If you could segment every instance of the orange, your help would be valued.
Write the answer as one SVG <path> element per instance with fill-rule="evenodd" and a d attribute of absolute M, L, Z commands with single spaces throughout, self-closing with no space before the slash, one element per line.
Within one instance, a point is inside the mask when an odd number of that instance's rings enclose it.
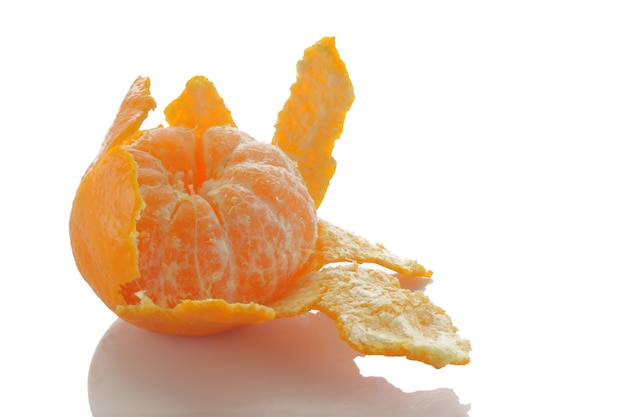
<path fill-rule="evenodd" d="M 337 165 L 331 154 L 354 96 L 349 76 L 331 38 L 325 38 L 306 50 L 297 67 L 298 75 L 285 106 L 279 115 L 272 143 L 259 142 L 237 128 L 230 113 L 211 82 L 204 77 L 193 77 L 180 96 L 165 108 L 167 126 L 140 131 L 141 124 L 156 104 L 149 92 L 149 79 L 140 77 L 133 83 L 97 156 L 81 180 L 70 214 L 70 234 L 73 252 L 79 272 L 108 307 L 121 318 L 147 330 L 184 335 L 200 335 L 300 314 L 315 308 L 335 320 L 342 338 L 362 353 L 402 355 L 439 367 L 451 363 L 468 363 L 469 343 L 458 335 L 448 316 L 421 292 L 402 289 L 393 270 L 407 279 L 427 279 L 432 274 L 415 261 L 399 259 L 380 245 L 372 245 L 364 239 L 317 218 L 316 208 L 320 205 Z M 388 271 L 365 268 L 361 263 L 378 263 Z M 341 261 L 349 265 L 327 266 Z"/>

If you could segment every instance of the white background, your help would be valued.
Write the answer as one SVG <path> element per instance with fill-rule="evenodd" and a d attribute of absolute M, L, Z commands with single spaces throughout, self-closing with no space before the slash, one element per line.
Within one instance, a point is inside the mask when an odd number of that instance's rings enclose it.
<path fill-rule="evenodd" d="M 626 277 L 626 150 L 626 12 L 618 1 L 402 2 L 388 0 L 375 2 L 316 1 L 126 2 L 4 2 L 0 8 L 0 94 L 2 199 L 0 221 L 3 341 L 0 345 L 1 415 L 88 415 L 87 372 L 96 345 L 115 318 L 94 295 L 74 267 L 67 230 L 70 205 L 81 175 L 95 154 L 131 82 L 139 75 L 150 75 L 158 108 L 143 126 L 153 127 L 162 120 L 162 111 L 192 75 L 206 75 L 215 83 L 239 127 L 260 140 L 270 140 L 277 114 L 288 95 L 302 51 L 324 36 L 333 36 L 354 84 L 356 99 L 334 152 L 339 166 L 318 215 L 387 246 L 399 254 L 415 258 L 436 273 L 427 294 L 446 310 L 473 345 L 471 365 L 437 370 L 396 358 L 365 360 L 364 372 L 383 374 L 406 391 L 452 387 L 463 403 L 472 403 L 471 416 L 586 415 L 622 415 L 625 364 L 623 281 Z"/>

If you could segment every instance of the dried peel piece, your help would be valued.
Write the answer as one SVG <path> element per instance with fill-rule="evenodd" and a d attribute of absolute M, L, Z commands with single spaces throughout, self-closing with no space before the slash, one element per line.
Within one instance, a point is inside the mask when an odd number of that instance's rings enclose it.
<path fill-rule="evenodd" d="M 457 330 L 443 309 L 434 305 L 421 291 L 414 292 L 401 288 L 396 278 L 382 271 L 362 268 L 355 265 L 324 269 L 318 273 L 324 276 L 325 291 L 320 300 L 314 307 L 334 319 L 342 337 L 354 348 L 364 354 L 379 354 L 391 356 L 403 356 L 429 364 L 437 369 L 449 364 L 463 365 L 469 362 L 470 343 L 457 335 Z"/>
<path fill-rule="evenodd" d="M 333 37 L 327 37 L 305 50 L 303 59 L 297 63 L 297 80 L 291 87 L 291 94 L 279 114 L 272 143 L 280 147 L 290 158 L 296 162 L 317 208 L 321 203 L 336 168 L 336 162 L 331 155 L 335 141 L 342 133 L 345 116 L 354 99 L 353 87 L 344 63 L 340 58 Z"/>
<path fill-rule="evenodd" d="M 372 355 L 405 356 L 410 359 L 422 361 L 438 369 L 448 364 L 463 365 L 469 363 L 470 343 L 457 334 L 457 330 L 443 309 L 435 305 L 421 292 L 402 289 L 397 278 L 383 271 L 370 269 L 353 264 L 327 268 L 313 272 L 302 279 L 300 287 L 289 296 L 272 306 L 276 311 L 278 318 L 301 314 L 304 303 L 310 309 L 316 309 L 333 319 L 343 339 L 359 352 Z"/>

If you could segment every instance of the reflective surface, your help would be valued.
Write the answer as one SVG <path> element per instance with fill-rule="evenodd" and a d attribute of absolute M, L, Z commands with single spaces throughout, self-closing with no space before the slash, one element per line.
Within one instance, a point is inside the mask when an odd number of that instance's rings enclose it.
<path fill-rule="evenodd" d="M 118 416 L 337 416 L 363 416 L 432 417 L 436 416 L 463 417 L 468 415 L 469 405 L 461 404 L 453 390 L 449 389 L 405 393 L 381 377 L 363 377 L 354 361 L 357 353 L 339 339 L 333 323 L 322 314 L 310 314 L 296 318 L 285 319 L 207 337 L 191 338 L 155 334 L 133 327 L 118 319 L 106 333 L 95 352 L 89 374 L 89 395 L 92 412 L 95 417 Z"/>

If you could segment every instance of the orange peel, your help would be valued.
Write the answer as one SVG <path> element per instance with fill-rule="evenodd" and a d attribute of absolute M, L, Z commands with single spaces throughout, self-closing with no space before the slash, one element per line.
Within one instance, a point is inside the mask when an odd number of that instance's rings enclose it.
<path fill-rule="evenodd" d="M 305 50 L 303 59 L 297 63 L 297 80 L 291 87 L 291 94 L 279 114 L 272 143 L 284 150 L 290 158 L 296 161 L 317 208 L 320 206 L 336 167 L 336 160 L 331 156 L 335 140 L 339 138 L 343 128 L 345 116 L 354 100 L 353 87 L 344 63 L 340 58 L 335 46 L 334 38 L 328 36 Z"/>
<path fill-rule="evenodd" d="M 350 79 L 332 38 L 325 38 L 306 50 L 290 95 L 278 117 L 273 143 L 258 142 L 237 128 L 226 105 L 208 78 L 198 76 L 189 80 L 182 94 L 165 108 L 167 126 L 141 131 L 141 124 L 156 104 L 150 93 L 150 79 L 138 77 L 124 99 L 99 152 L 79 184 L 70 215 L 70 239 L 78 271 L 106 305 L 122 319 L 150 331 L 184 335 L 203 335 L 318 310 L 334 320 L 343 339 L 362 354 L 402 355 L 438 367 L 469 362 L 470 343 L 459 336 L 449 317 L 421 292 L 401 288 L 396 272 L 405 280 L 426 280 L 433 274 L 414 260 L 400 258 L 385 248 L 318 218 L 316 213 L 337 166 L 331 154 L 354 96 Z M 365 263 L 379 264 L 386 270 L 366 268 Z"/>

